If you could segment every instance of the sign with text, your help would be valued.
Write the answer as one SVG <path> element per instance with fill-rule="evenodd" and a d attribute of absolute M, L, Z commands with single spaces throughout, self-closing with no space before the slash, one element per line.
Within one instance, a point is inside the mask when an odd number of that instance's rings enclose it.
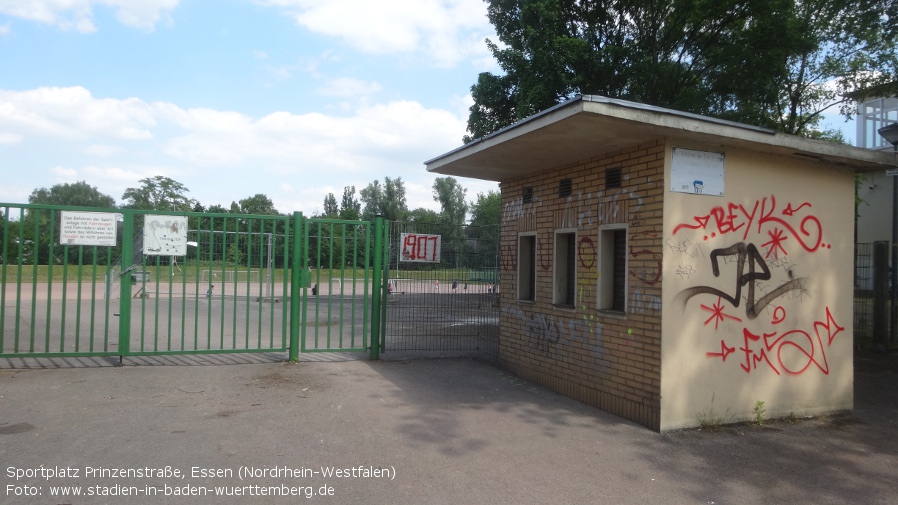
<path fill-rule="evenodd" d="M 144 255 L 186 256 L 187 244 L 187 216 L 180 216 L 146 215 L 144 222 L 143 237 Z"/>
<path fill-rule="evenodd" d="M 89 212 L 61 211 L 60 244 L 65 245 L 108 246 L 115 246 L 117 235 L 117 218 L 115 213 Z"/>
<path fill-rule="evenodd" d="M 403 233 L 401 236 L 401 245 L 400 260 L 404 262 L 423 262 L 440 263 L 441 235 L 432 235 L 408 233 Z"/>
<path fill-rule="evenodd" d="M 724 173 L 725 157 L 724 153 L 701 151 L 674 147 L 672 151 L 671 164 L 671 182 L 670 191 L 705 195 L 724 196 Z"/>

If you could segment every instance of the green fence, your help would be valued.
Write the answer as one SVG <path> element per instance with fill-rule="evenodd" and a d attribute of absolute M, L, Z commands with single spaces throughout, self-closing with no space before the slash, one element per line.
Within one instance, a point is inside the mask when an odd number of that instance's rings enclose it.
<path fill-rule="evenodd" d="M 369 342 L 380 342 L 382 275 L 382 253 L 376 254 L 377 233 L 386 233 L 382 219 L 375 223 L 310 220 L 297 213 L 292 216 L 270 216 L 103 209 L 33 205 L 0 204 L 0 357 L 111 356 L 200 353 L 287 352 L 295 360 L 301 347 L 306 351 L 370 351 L 375 358 L 381 349 Z"/>

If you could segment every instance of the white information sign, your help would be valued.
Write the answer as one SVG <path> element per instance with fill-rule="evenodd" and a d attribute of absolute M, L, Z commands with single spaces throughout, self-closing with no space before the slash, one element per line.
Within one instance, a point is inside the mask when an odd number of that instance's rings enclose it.
<path fill-rule="evenodd" d="M 407 233 L 401 234 L 401 242 L 400 261 L 407 262 L 419 262 L 440 263 L 441 235 L 434 235 Z"/>
<path fill-rule="evenodd" d="M 116 214 L 112 213 L 69 211 L 61 211 L 60 244 L 65 245 L 108 246 L 115 246 L 117 235 L 117 219 Z"/>
<path fill-rule="evenodd" d="M 143 253 L 147 255 L 168 256 L 187 256 L 187 216 L 146 215 L 144 219 L 143 238 Z"/>
<path fill-rule="evenodd" d="M 671 162 L 671 182 L 670 191 L 715 196 L 724 196 L 724 173 L 725 157 L 723 153 L 700 151 L 681 148 L 673 148 Z"/>

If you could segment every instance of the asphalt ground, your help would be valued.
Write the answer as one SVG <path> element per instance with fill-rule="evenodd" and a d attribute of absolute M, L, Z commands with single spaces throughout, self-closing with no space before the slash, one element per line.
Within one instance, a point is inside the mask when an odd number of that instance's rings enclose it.
<path fill-rule="evenodd" d="M 300 364 L 285 363 L 283 354 L 182 356 L 116 359 L 0 359 L 0 504 L 250 504 L 254 503 L 415 504 L 846 504 L 895 504 L 898 497 L 898 356 L 863 354 L 856 357 L 855 406 L 853 412 L 811 419 L 768 420 L 764 423 L 658 433 L 535 386 L 473 357 L 367 360 L 354 356 L 324 354 L 304 355 Z M 59 496 L 77 490 L 82 496 Z"/>

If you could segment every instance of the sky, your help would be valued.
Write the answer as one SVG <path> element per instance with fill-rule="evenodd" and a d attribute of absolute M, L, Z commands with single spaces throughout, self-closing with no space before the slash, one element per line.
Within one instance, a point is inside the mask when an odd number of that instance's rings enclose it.
<path fill-rule="evenodd" d="M 281 213 L 320 214 L 328 192 L 340 202 L 345 186 L 355 186 L 356 194 L 373 181 L 400 177 L 405 183 L 408 207 L 440 210 L 431 190 L 436 175 L 427 173 L 422 163 L 461 146 L 466 129 L 471 88 L 480 72 L 500 73 L 484 39 L 498 40 L 486 17 L 486 2 L 477 0 L 0 0 L 0 202 L 24 204 L 35 189 L 83 181 L 121 202 L 126 189 L 140 186 L 139 180 L 161 175 L 182 183 L 200 204 L 225 206 L 260 193 L 269 197 Z M 493 182 L 459 178 L 469 201 L 499 186 Z M 853 141 L 854 126 L 834 117 L 827 126 L 843 129 Z"/>
<path fill-rule="evenodd" d="M 480 72 L 499 72 L 484 39 L 496 40 L 483 0 L 0 0 L 0 202 L 26 203 L 33 190 L 83 181 L 121 202 L 126 189 L 140 186 L 139 180 L 161 175 L 182 183 L 200 204 L 225 206 L 260 193 L 268 196 L 281 213 L 320 214 L 328 192 L 341 201 L 344 187 L 355 186 L 356 193 L 375 180 L 400 177 L 404 182 L 409 210 L 421 207 L 440 211 L 431 189 L 436 176 L 426 172 L 423 162 L 461 146 L 471 100 L 470 90 Z M 495 182 L 458 178 L 469 201 L 499 186 Z"/>

